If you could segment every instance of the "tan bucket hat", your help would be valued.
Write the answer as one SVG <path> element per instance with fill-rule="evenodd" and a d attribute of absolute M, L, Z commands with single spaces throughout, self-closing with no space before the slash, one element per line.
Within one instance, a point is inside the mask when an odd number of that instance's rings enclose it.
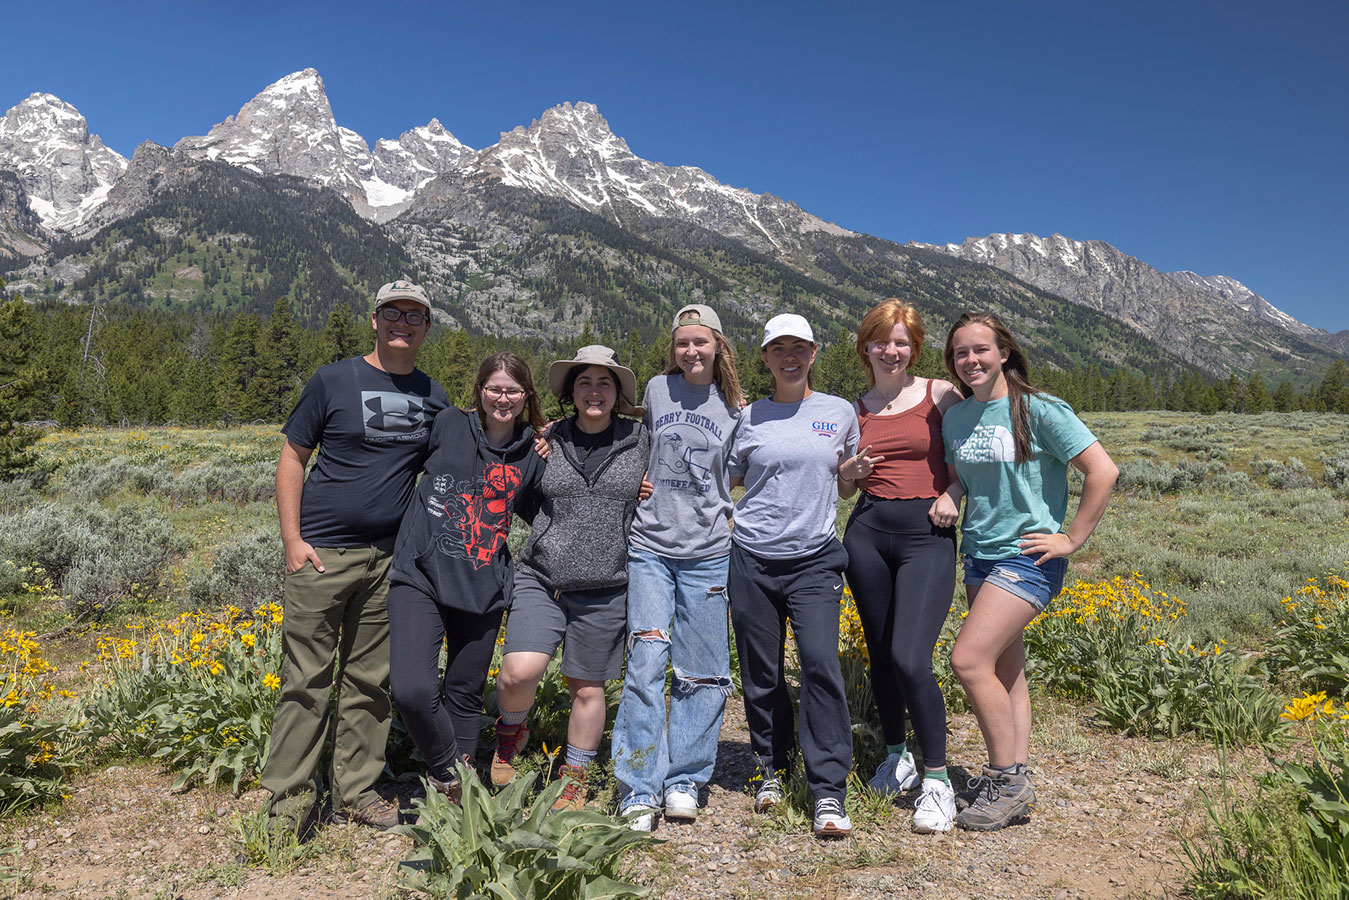
<path fill-rule="evenodd" d="M 610 369 L 618 380 L 619 394 L 616 405 L 616 412 L 626 415 L 640 415 L 641 411 L 636 405 L 636 377 L 632 370 L 620 364 L 614 349 L 601 345 L 589 345 L 578 349 L 571 360 L 556 360 L 549 366 L 549 383 L 553 394 L 562 400 L 563 385 L 568 373 L 574 368 L 596 365 Z"/>

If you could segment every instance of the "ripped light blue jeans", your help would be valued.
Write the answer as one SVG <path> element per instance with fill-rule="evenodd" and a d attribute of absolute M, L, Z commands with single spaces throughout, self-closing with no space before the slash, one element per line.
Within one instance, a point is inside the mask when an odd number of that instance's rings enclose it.
<path fill-rule="evenodd" d="M 731 690 L 726 583 L 729 557 L 687 560 L 670 558 L 630 547 L 628 563 L 628 652 L 625 682 L 613 734 L 613 756 L 620 789 L 620 809 L 636 806 L 660 807 L 664 796 L 673 791 L 685 792 L 695 797 L 713 774 L 725 701 Z M 673 667 L 667 728 L 665 691 L 667 666 Z"/>

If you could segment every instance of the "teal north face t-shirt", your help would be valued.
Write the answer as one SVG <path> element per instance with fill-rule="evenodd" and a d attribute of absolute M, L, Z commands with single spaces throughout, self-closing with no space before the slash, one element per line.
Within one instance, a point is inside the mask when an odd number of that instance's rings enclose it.
<path fill-rule="evenodd" d="M 941 420 L 947 461 L 953 463 L 966 492 L 961 552 L 979 559 L 1005 559 L 1019 554 L 1021 534 L 1060 532 L 1066 513 L 1068 497 L 1067 463 L 1098 440 L 1065 403 L 1045 393 L 1028 396 L 1033 457 L 1017 466 L 1008 398 L 982 403 L 971 396 L 947 411 Z"/>

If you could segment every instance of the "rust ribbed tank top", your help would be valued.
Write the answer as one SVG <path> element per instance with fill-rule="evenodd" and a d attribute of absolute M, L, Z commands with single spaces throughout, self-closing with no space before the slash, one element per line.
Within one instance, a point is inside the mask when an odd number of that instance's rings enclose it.
<path fill-rule="evenodd" d="M 932 382 L 929 378 L 925 398 L 915 406 L 898 414 L 878 415 L 868 412 L 860 400 L 856 403 L 860 432 L 859 447 L 871 446 L 871 454 L 884 456 L 871 475 L 859 484 L 870 495 L 885 499 L 937 498 L 949 483 L 941 432 L 941 414 L 932 399 Z"/>

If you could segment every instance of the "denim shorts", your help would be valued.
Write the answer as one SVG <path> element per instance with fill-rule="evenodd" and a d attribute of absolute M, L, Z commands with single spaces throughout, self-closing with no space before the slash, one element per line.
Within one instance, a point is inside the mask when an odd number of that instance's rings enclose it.
<path fill-rule="evenodd" d="M 988 582 L 1024 600 L 1040 611 L 1044 611 L 1062 588 L 1067 568 L 1067 558 L 1056 557 L 1037 567 L 1034 562 L 1040 558 L 1040 554 L 1014 556 L 1002 559 L 980 559 L 967 555 L 963 557 L 965 585 L 973 587 Z"/>

